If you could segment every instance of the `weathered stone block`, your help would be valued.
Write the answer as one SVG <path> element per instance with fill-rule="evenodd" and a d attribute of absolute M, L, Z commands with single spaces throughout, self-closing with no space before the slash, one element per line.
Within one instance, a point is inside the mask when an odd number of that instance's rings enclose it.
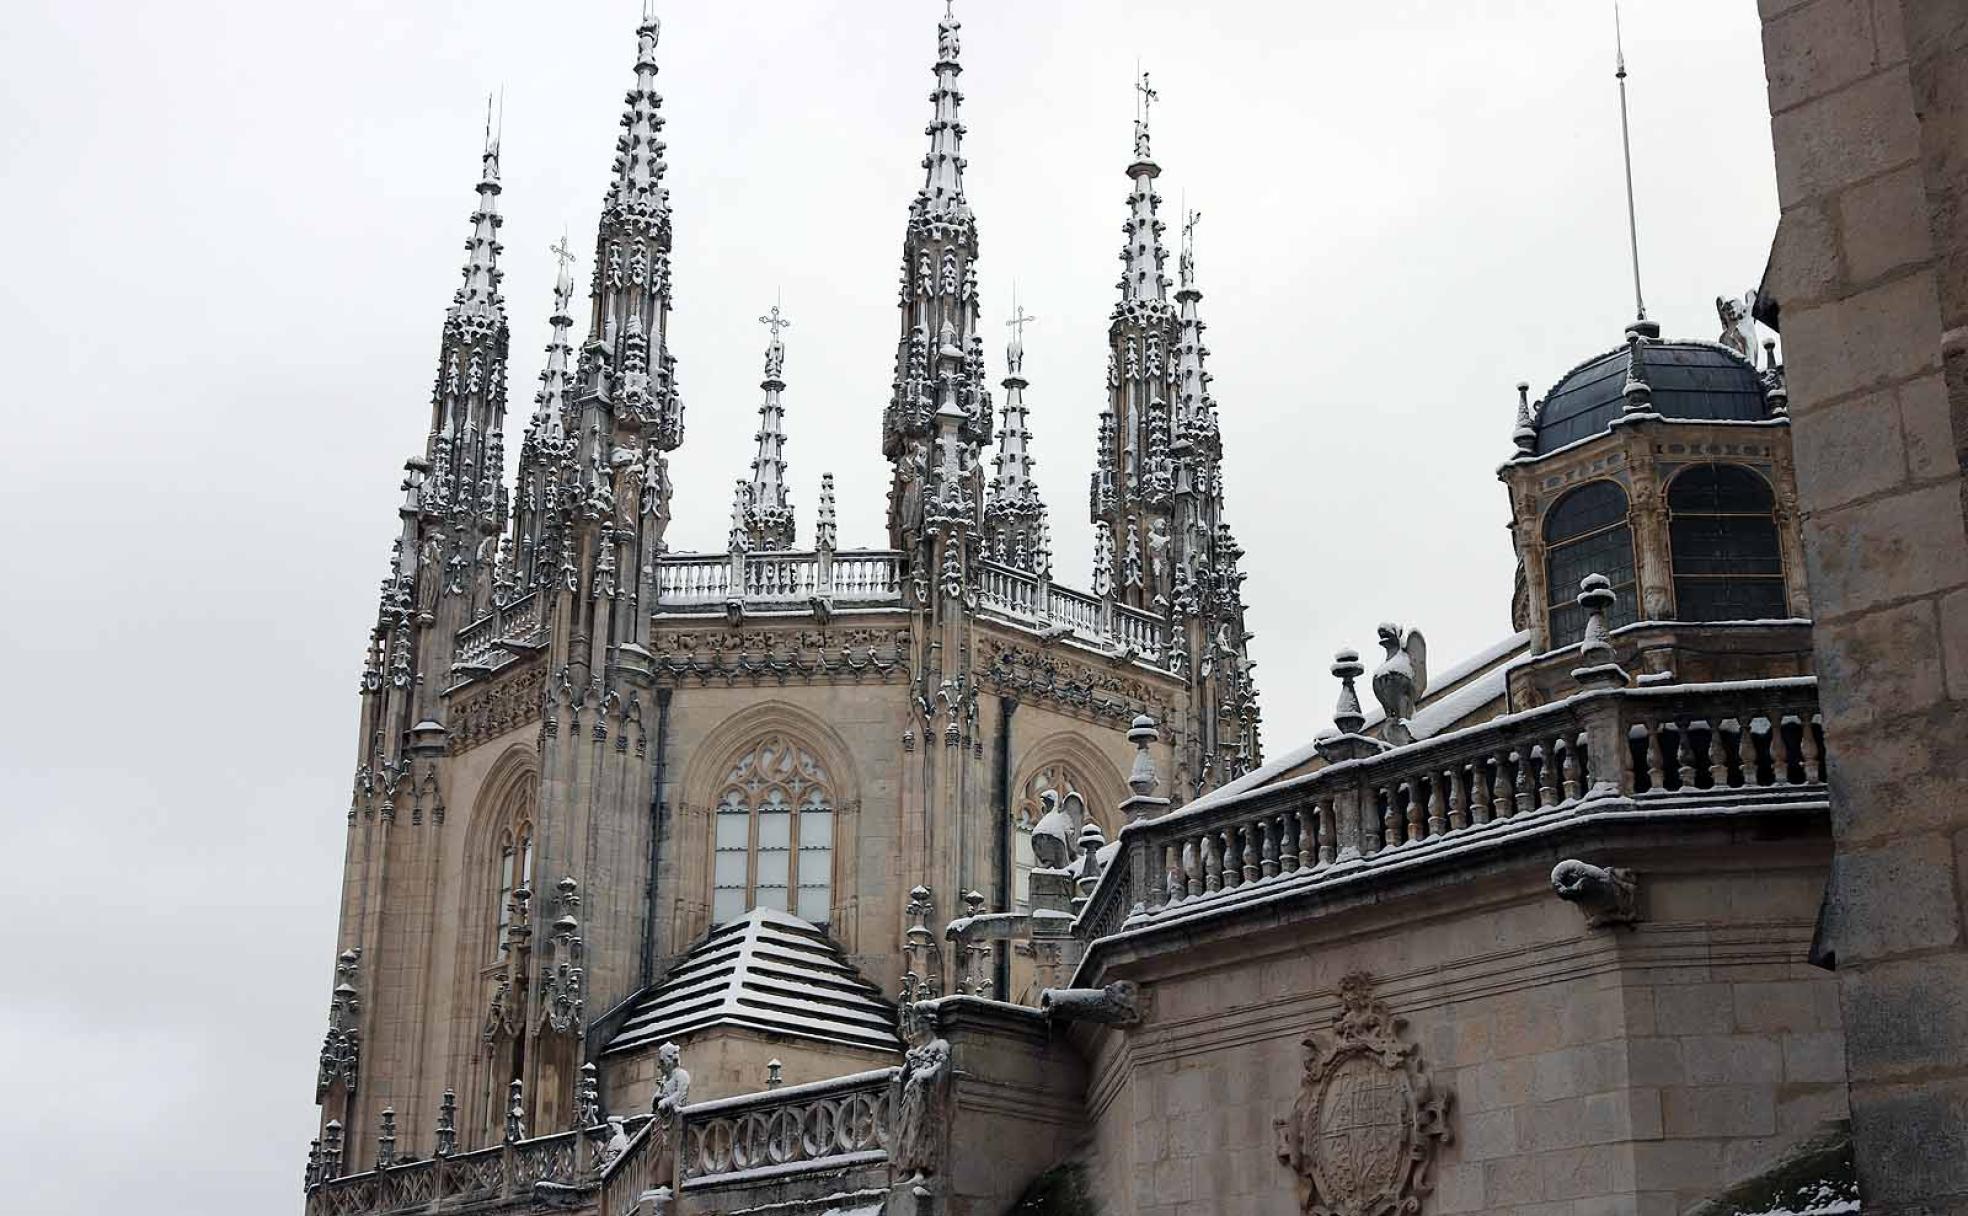
<path fill-rule="evenodd" d="M 1899 268 L 1926 260 L 1932 255 L 1923 182 L 1917 166 L 1909 167 L 1852 187 L 1838 196 L 1839 231 L 1845 258 L 1845 271 L 1852 282 L 1866 282 Z"/>
<path fill-rule="evenodd" d="M 1841 1082 L 1845 1075 L 1845 1036 L 1841 1030 L 1782 1035 L 1784 1081 L 1791 1083 Z"/>
<path fill-rule="evenodd" d="M 1961 1200 L 1942 1208 L 1937 1200 L 1968 1195 L 1968 1173 L 1961 1170 L 1961 1162 L 1968 1159 L 1968 1080 L 1954 1078 L 1925 1084 L 1874 1090 L 1864 1095 L 1864 1118 L 1854 1124 L 1860 1187 L 1868 1210 L 1889 1210 L 1896 1205 L 1924 1205 L 1908 1211 L 1961 1211 Z"/>
<path fill-rule="evenodd" d="M 1849 1107 L 1846 1087 L 1841 1083 L 1802 1087 L 1786 1087 L 1778 1103 L 1778 1123 L 1781 1136 L 1792 1138 L 1817 1133 L 1831 1124 L 1849 1118 Z"/>
<path fill-rule="evenodd" d="M 1939 603 L 1940 628 L 1946 689 L 1949 696 L 1956 701 L 1968 701 L 1968 589 L 1943 596 Z"/>
<path fill-rule="evenodd" d="M 1495 1208 L 1537 1202 L 1543 1198 L 1541 1173 L 1536 1158 L 1526 1153 L 1485 1163 L 1485 1200 L 1488 1207 Z"/>
<path fill-rule="evenodd" d="M 1959 586 L 1968 581 L 1968 535 L 1964 535 L 1960 497 L 1955 487 L 1945 483 L 1813 515 L 1805 525 L 1812 589 L 1821 624 L 1882 604 Z M 1848 679 L 1829 681 L 1836 696 Z M 1821 656 L 1837 651 L 1837 645 L 1816 647 Z M 1912 664 L 1919 656 L 1902 654 L 1894 659 Z M 1855 695 L 1847 692 L 1843 699 L 1849 705 Z M 1867 699 L 1880 700 L 1884 697 L 1867 692 Z"/>
<path fill-rule="evenodd" d="M 1810 98 L 1833 91 L 1876 70 L 1879 64 L 1868 3 L 1822 3 L 1807 5 L 1767 21 L 1762 32 L 1770 111 L 1778 113 Z"/>
<path fill-rule="evenodd" d="M 1473 1113 L 1465 1113 L 1460 1122 L 1460 1156 L 1467 1162 L 1479 1162 L 1514 1155 L 1519 1147 L 1516 1110 L 1502 1109 Z"/>
<path fill-rule="evenodd" d="M 1680 1191 L 1690 1189 L 1709 1189 L 1720 1180 L 1721 1146 L 1716 1141 L 1699 1139 L 1663 1139 L 1636 1143 L 1632 1147 L 1636 1187 L 1641 1190 Z"/>
<path fill-rule="evenodd" d="M 1826 977 L 1820 979 L 1775 981 L 1736 985 L 1733 993 L 1736 1029 L 1746 1032 L 1809 1031 L 1835 1027 L 1839 1024 L 1837 985 Z"/>
<path fill-rule="evenodd" d="M 1887 70 L 1772 116 L 1773 141 L 1786 152 L 1776 158 L 1780 206 L 1784 206 L 1838 189 L 1912 160 L 1918 149 L 1918 129 L 1913 117 L 1908 81 L 1904 72 Z M 1786 317 L 1786 336 L 1791 337 Z"/>
<path fill-rule="evenodd" d="M 1569 1200 L 1602 1195 L 1617 1188 L 1629 1172 L 1624 1166 L 1621 1151 L 1615 1146 L 1602 1145 L 1576 1148 L 1558 1152 L 1541 1154 L 1538 1160 L 1546 1200 Z"/>
<path fill-rule="evenodd" d="M 1799 491 L 1816 511 L 1828 509 L 1905 484 L 1907 476 L 1901 427 L 1900 398 L 1890 389 L 1842 401 L 1812 413 L 1808 422 L 1794 427 L 1794 447 Z"/>
<path fill-rule="evenodd" d="M 1520 1146 L 1527 1150 L 1540 1152 L 1579 1147 L 1585 1143 L 1585 1129 L 1583 1125 L 1584 1100 L 1575 1098 L 1534 1104 L 1520 1112 L 1526 1119 L 1520 1126 Z"/>
<path fill-rule="evenodd" d="M 1667 1090 L 1663 1095 L 1663 1131 L 1667 1137 L 1751 1137 L 1772 1135 L 1776 1129 L 1774 1092 L 1766 1086 L 1718 1085 Z"/>
<path fill-rule="evenodd" d="M 1769 269 L 1765 280 L 1767 288 L 1788 312 L 1826 298 L 1845 280 L 1836 241 L 1834 225 L 1828 213 L 1828 203 L 1814 200 L 1800 203 L 1783 211 L 1771 251 Z"/>
<path fill-rule="evenodd" d="M 1839 901 L 1838 944 L 1841 963 L 1880 959 L 1904 952 L 1953 945 L 1961 939 L 1952 851 L 1944 836 L 1905 837 L 1861 851 L 1848 850 L 1840 856 L 1836 892 Z M 1909 606 L 1929 611 L 1925 603 Z"/>
<path fill-rule="evenodd" d="M 1733 1030 L 1735 1013 L 1733 993 L 1730 985 L 1721 983 L 1697 984 L 1659 987 L 1655 991 L 1655 1028 L 1658 1034 L 1665 1036 L 1727 1033 Z"/>
<path fill-rule="evenodd" d="M 1934 1068 L 1959 1068 L 1958 1047 L 1968 1040 L 1968 956 L 1955 954 L 1917 958 L 1840 971 L 1848 1022 L 1846 1047 L 1848 1075 L 1855 1081 L 1901 1077 Z"/>
<path fill-rule="evenodd" d="M 1774 1038 L 1755 1035 L 1688 1036 L 1682 1042 L 1688 1082 L 1693 1085 L 1742 1084 L 1774 1084 L 1783 1078 L 1783 1061 L 1781 1047 Z"/>
<path fill-rule="evenodd" d="M 1935 370 L 1938 361 L 1939 305 L 1931 277 L 1910 274 L 1834 302 L 1812 305 L 1784 313 L 1788 375 L 1793 415 L 1801 426 L 1820 405 L 1851 392 L 1890 384 Z M 1932 343 L 1921 340 L 1928 333 L 1936 336 Z"/>
<path fill-rule="evenodd" d="M 1629 1040 L 1627 1066 L 1629 1079 L 1633 1085 L 1659 1086 L 1683 1085 L 1686 1075 L 1682 1052 L 1682 1041 L 1678 1038 L 1659 1037 Z"/>

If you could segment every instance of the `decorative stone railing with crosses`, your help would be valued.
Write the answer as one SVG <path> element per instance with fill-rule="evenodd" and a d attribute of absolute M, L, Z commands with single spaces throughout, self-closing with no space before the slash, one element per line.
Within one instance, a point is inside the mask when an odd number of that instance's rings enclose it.
<path fill-rule="evenodd" d="M 1359 735 L 1332 735 L 1320 745 L 1329 763 L 1311 773 L 1123 826 L 1116 854 L 1079 917 L 1075 936 L 1084 940 L 1325 879 L 1404 862 L 1428 851 L 1552 818 L 1616 809 L 1714 808 L 1734 803 L 1822 802 L 1827 794 L 1823 734 L 1814 678 L 1801 677 L 1728 683 L 1605 688 L 1393 749 Z"/>

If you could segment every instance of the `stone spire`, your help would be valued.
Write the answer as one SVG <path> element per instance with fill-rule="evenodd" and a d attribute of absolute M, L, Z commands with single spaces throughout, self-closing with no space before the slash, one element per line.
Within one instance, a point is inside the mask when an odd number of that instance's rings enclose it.
<path fill-rule="evenodd" d="M 671 451 L 682 442 L 682 403 L 676 387 L 675 362 L 667 347 L 667 321 L 670 305 L 671 214 L 665 176 L 662 100 L 655 87 L 660 22 L 647 9 L 638 28 L 634 87 L 629 90 L 598 232 L 589 336 L 583 348 L 581 382 L 583 391 L 601 398 L 617 413 L 645 427 L 659 450 Z"/>
<path fill-rule="evenodd" d="M 1022 374 L 1024 325 L 1035 319 L 1024 312 L 1020 304 L 1009 323 L 1013 335 L 1007 349 L 1008 376 L 1002 382 L 1005 392 L 994 475 L 988 488 L 985 515 L 987 551 L 994 560 L 1035 574 L 1049 572 L 1042 538 L 1045 508 L 1031 473 L 1034 462 L 1028 451 L 1030 437 L 1023 394 L 1029 383 Z"/>
<path fill-rule="evenodd" d="M 903 251 L 899 304 L 901 319 L 893 395 L 884 416 L 883 449 L 893 468 L 889 515 L 892 546 L 907 549 L 920 538 L 931 513 L 945 523 L 978 519 L 983 490 L 978 453 L 991 440 L 993 424 L 979 324 L 976 263 L 977 235 L 974 217 L 963 192 L 959 22 L 947 8 L 939 23 L 924 183 L 911 204 Z"/>
<path fill-rule="evenodd" d="M 758 319 L 770 329 L 761 387 L 765 396 L 759 410 L 761 421 L 756 437 L 757 453 L 751 465 L 752 472 L 745 523 L 750 548 L 757 550 L 791 549 L 794 542 L 794 514 L 788 500 L 785 473 L 782 392 L 786 385 L 783 378 L 784 348 L 779 332 L 790 325 L 775 302 L 769 314 Z"/>
<path fill-rule="evenodd" d="M 1129 204 L 1129 216 L 1123 228 L 1127 240 L 1120 257 L 1126 269 L 1119 285 L 1124 300 L 1164 300 L 1168 283 L 1163 272 L 1166 254 L 1160 242 L 1164 226 L 1156 214 L 1161 198 L 1153 186 L 1161 171 L 1150 153 L 1150 120 L 1152 104 L 1160 97 L 1144 71 L 1137 82 L 1138 105 L 1134 131 L 1134 160 L 1127 171 L 1132 183 Z"/>
<path fill-rule="evenodd" d="M 1124 560 L 1129 552 L 1146 554 L 1145 577 L 1129 580 L 1121 570 L 1116 598 L 1131 607 L 1152 611 L 1166 610 L 1174 591 L 1169 562 L 1156 559 L 1169 551 L 1176 477 L 1171 448 L 1177 427 L 1172 402 L 1177 383 L 1172 351 L 1177 339 L 1176 315 L 1168 300 L 1155 179 L 1161 174 L 1149 151 L 1150 112 L 1157 95 L 1144 72 L 1136 85 L 1137 101 L 1132 160 L 1126 172 L 1131 182 L 1125 244 L 1120 256 L 1125 267 L 1109 326 L 1108 402 L 1099 420 L 1099 446 L 1090 495 L 1092 521 L 1109 532 L 1109 552 Z M 1199 370 L 1198 394 L 1206 383 Z"/>
<path fill-rule="evenodd" d="M 516 577 L 519 588 L 532 588 L 553 580 L 558 570 L 558 550 L 562 535 L 562 482 L 573 445 L 568 440 L 569 420 L 573 412 L 573 353 L 570 340 L 572 322 L 571 305 L 575 287 L 572 269 L 575 259 L 565 236 L 551 249 L 559 263 L 553 294 L 552 330 L 533 411 L 521 445 L 517 505 L 514 515 Z"/>
<path fill-rule="evenodd" d="M 838 548 L 838 529 L 833 474 L 823 473 L 820 491 L 819 506 L 816 518 L 815 546 L 817 550 L 831 552 Z"/>

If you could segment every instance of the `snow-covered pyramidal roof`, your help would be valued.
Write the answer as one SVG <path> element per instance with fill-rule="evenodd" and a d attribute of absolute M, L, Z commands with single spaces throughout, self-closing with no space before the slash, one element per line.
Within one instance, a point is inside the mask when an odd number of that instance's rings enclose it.
<path fill-rule="evenodd" d="M 656 988 L 640 1000 L 607 1047 L 608 1053 L 649 1046 L 714 1026 L 733 1026 L 879 1050 L 900 1051 L 896 1010 L 846 961 L 837 947 L 811 924 L 784 912 L 760 908 L 716 928 L 680 962 Z"/>

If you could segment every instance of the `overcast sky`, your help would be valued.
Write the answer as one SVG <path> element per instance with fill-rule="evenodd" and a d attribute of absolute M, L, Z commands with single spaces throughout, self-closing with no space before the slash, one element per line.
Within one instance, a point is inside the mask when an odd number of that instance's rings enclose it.
<path fill-rule="evenodd" d="M 547 333 L 553 243 L 565 228 L 587 254 L 631 65 L 638 1 L 342 0 L 330 4 L 15 0 L 0 55 L 0 228 L 9 238 L 0 302 L 5 517 L 0 775 L 17 928 L 0 995 L 0 1188 L 10 1212 L 97 1212 L 107 1203 L 237 1214 L 296 1211 L 332 957 L 359 665 L 393 531 L 400 464 L 423 444 L 441 316 L 459 277 L 487 89 L 504 88 L 505 286 L 514 331 L 509 452 L 515 453 Z M 1027 309 L 1031 426 L 1063 580 L 1085 585 L 1091 564 L 1086 499 L 1124 207 L 1137 57 L 1160 88 L 1154 140 L 1172 243 L 1182 202 L 1202 210 L 1197 256 L 1224 437 L 1229 515 L 1242 542 L 1267 747 L 1276 755 L 1329 721 L 1335 647 L 1368 648 L 1382 618 L 1421 626 L 1440 666 L 1507 633 L 1513 562 L 1495 467 L 1508 453 L 1516 380 L 1542 391 L 1576 362 L 1614 345 L 1631 313 L 1609 4 L 1594 0 L 966 1 L 963 28 L 969 194 L 982 226 L 982 296 L 995 369 L 1014 282 Z M 779 294 L 787 315 L 787 447 L 803 545 L 821 472 L 837 474 L 843 545 L 884 541 L 879 419 L 893 367 L 896 261 L 930 111 L 934 0 L 671 1 L 660 48 L 676 238 L 673 347 L 687 404 L 672 547 L 722 547 L 730 484 L 750 460 L 766 309 Z M 1760 276 L 1777 211 L 1754 5 L 1706 0 L 1631 0 L 1625 11 L 1642 250 L 1650 310 L 1673 336 L 1715 337 L 1714 295 L 1744 292 Z"/>

